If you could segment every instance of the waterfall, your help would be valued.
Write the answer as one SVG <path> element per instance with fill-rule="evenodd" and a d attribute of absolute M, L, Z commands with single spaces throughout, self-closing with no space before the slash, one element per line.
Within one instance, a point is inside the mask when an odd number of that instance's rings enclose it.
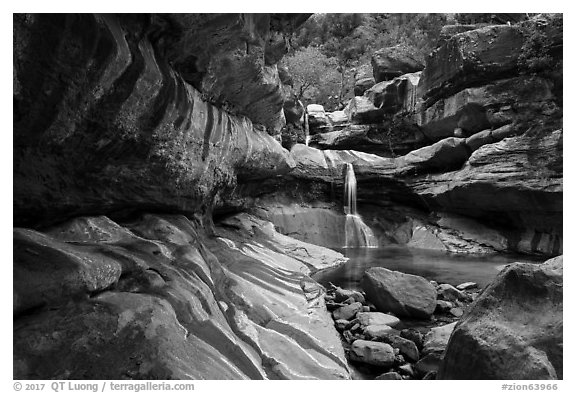
<path fill-rule="evenodd" d="M 305 111 L 303 117 L 304 117 L 303 121 L 304 125 L 305 141 L 305 145 L 307 146 L 309 145 L 310 137 L 309 130 L 308 115 Z"/>
<path fill-rule="evenodd" d="M 345 248 L 360 247 L 378 247 L 378 242 L 372 231 L 363 221 L 361 217 L 357 213 L 357 208 L 356 195 L 357 183 L 352 163 L 347 163 L 345 180 L 344 201 L 344 211 L 346 215 L 345 232 Z"/>
<path fill-rule="evenodd" d="M 309 146 L 310 137 L 311 136 L 307 135 L 305 137 L 305 145 L 308 146 Z"/>

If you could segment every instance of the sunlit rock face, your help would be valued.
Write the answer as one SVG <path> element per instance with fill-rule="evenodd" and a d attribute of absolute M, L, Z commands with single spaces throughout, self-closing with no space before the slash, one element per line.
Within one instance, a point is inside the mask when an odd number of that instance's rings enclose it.
<path fill-rule="evenodd" d="M 341 345 L 330 314 L 325 309 L 322 288 L 308 277 L 314 271 L 343 263 L 347 260 L 339 253 L 298 241 L 275 232 L 271 223 L 243 214 L 229 218 L 216 227 L 215 236 L 207 237 L 201 223 L 178 215 L 145 215 L 121 224 L 102 216 L 79 218 L 41 232 L 20 228 L 14 229 L 14 379 L 349 379 L 349 372 Z"/>
<path fill-rule="evenodd" d="M 277 79 L 275 65 L 265 63 L 265 49 L 272 30 L 280 31 L 287 17 L 239 16 L 195 16 L 196 20 L 178 19 L 170 16 L 100 15 L 14 15 L 14 216 L 16 225 L 36 225 L 61 220 L 74 215 L 145 209 L 206 213 L 219 193 L 226 193 L 237 185 L 237 178 L 262 178 L 289 171 L 293 165 L 286 151 L 264 130 L 277 120 L 275 115 L 282 112 L 282 101 L 273 93 L 278 86 L 265 82 Z M 202 93 L 185 80 L 196 81 L 182 70 L 186 62 L 173 54 L 180 44 L 199 41 L 202 36 L 207 46 L 198 52 L 208 68 L 198 87 L 209 86 Z M 226 82 L 229 91 L 239 95 L 247 102 L 234 104 L 235 116 L 209 102 L 215 95 L 224 97 L 215 86 L 224 83 L 216 76 L 228 74 L 250 80 L 240 94 L 232 81 Z M 218 46 L 218 42 L 237 44 L 242 41 L 259 43 L 258 60 L 248 55 L 235 57 L 245 68 L 232 64 L 234 71 L 218 69 L 233 52 L 230 46 Z M 192 56 L 195 46 L 180 52 L 178 56 Z M 200 20 L 213 31 L 202 30 L 198 24 L 186 25 Z M 219 55 L 210 58 L 209 47 Z M 255 75 L 248 75 L 242 69 L 252 69 Z M 269 116 L 251 109 L 262 108 Z"/>

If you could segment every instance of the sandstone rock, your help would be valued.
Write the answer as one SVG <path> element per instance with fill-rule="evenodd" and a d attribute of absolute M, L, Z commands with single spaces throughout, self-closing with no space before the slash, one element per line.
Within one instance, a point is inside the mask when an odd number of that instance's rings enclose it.
<path fill-rule="evenodd" d="M 222 193 L 226 195 L 237 185 L 237 178 L 261 178 L 290 171 L 293 164 L 280 144 L 264 131 L 256 129 L 251 119 L 229 113 L 206 101 L 198 90 L 183 80 L 162 55 L 167 48 L 160 42 L 151 43 L 144 32 L 147 18 L 113 15 L 44 15 L 15 16 L 14 78 L 20 88 L 14 91 L 14 216 L 16 225 L 45 225 L 83 214 L 137 211 L 154 207 L 160 210 L 185 212 L 191 215 L 205 211 Z M 281 113 L 282 99 L 281 93 L 262 96 L 252 83 L 260 85 L 265 77 L 257 73 L 258 78 L 242 89 L 245 99 L 255 100 L 243 108 L 256 122 L 275 123 Z M 234 30 L 249 23 L 237 16 L 222 17 L 222 23 Z M 274 92 L 278 87 L 277 81 L 262 88 L 267 93 Z M 247 73 L 237 72 L 231 78 L 245 78 Z M 191 56 L 188 48 L 180 56 Z M 41 36 L 42 45 L 33 40 Z M 238 93 L 228 85 L 230 94 Z"/>
<path fill-rule="evenodd" d="M 449 284 L 440 284 L 437 289 L 438 296 L 443 299 L 448 301 L 463 300 L 467 298 L 466 294 L 457 289 Z"/>
<path fill-rule="evenodd" d="M 418 59 L 413 56 L 407 48 L 400 45 L 381 49 L 374 53 L 371 60 L 372 64 L 374 78 L 377 83 L 391 79 L 404 74 L 416 72 L 421 70 L 425 67 Z"/>
<path fill-rule="evenodd" d="M 448 342 L 457 322 L 453 322 L 445 325 L 433 328 L 425 335 L 423 346 L 422 353 L 426 355 L 433 353 L 442 354 L 448 344 Z"/>
<path fill-rule="evenodd" d="M 420 77 L 420 71 L 415 73 L 407 74 L 395 78 L 390 81 L 384 81 L 376 84 L 366 91 L 364 94 L 373 104 L 377 108 L 387 113 L 396 113 L 402 111 L 410 112 L 416 110 L 417 92 L 417 88 Z"/>
<path fill-rule="evenodd" d="M 361 96 L 376 83 L 374 78 L 370 76 L 370 77 L 359 79 L 356 80 L 354 86 L 354 95 L 357 96 Z"/>
<path fill-rule="evenodd" d="M 390 335 L 398 335 L 400 332 L 393 328 L 388 325 L 381 324 L 379 325 L 369 325 L 364 328 L 364 334 L 371 338 L 381 339 L 382 337 Z"/>
<path fill-rule="evenodd" d="M 444 139 L 429 146 L 424 147 L 411 152 L 404 156 L 401 160 L 405 165 L 411 168 L 415 168 L 420 171 L 447 170 L 461 167 L 470 155 L 465 143 L 466 139 L 453 137 Z"/>
<path fill-rule="evenodd" d="M 355 340 L 351 346 L 349 355 L 351 360 L 382 367 L 391 367 L 394 363 L 394 349 L 389 345 L 384 343 L 361 340 Z"/>
<path fill-rule="evenodd" d="M 357 96 L 352 98 L 345 110 L 348 116 L 349 120 L 355 123 L 363 124 L 376 123 L 382 121 L 384 118 L 384 113 L 381 109 L 376 107 L 371 100 L 364 96 Z"/>
<path fill-rule="evenodd" d="M 553 85 L 552 81 L 540 77 L 530 76 L 521 76 L 513 78 L 498 80 L 479 87 L 468 88 L 446 98 L 439 100 L 426 109 L 421 111 L 418 120 L 424 134 L 432 140 L 437 140 L 454 135 L 454 129 L 460 129 L 465 138 L 483 130 L 490 128 L 495 129 L 507 124 L 519 122 L 529 122 L 541 115 L 542 111 L 558 111 L 554 102 Z"/>
<path fill-rule="evenodd" d="M 396 372 L 387 372 L 376 377 L 375 380 L 402 380 L 402 379 L 401 375 Z"/>
<path fill-rule="evenodd" d="M 334 319 L 337 320 L 341 319 L 348 320 L 352 319 L 362 308 L 362 303 L 358 302 L 354 302 L 356 303 L 349 304 L 339 308 L 334 311 L 333 314 Z"/>
<path fill-rule="evenodd" d="M 387 314 L 380 312 L 359 312 L 356 316 L 358 320 L 363 326 L 378 325 L 386 325 L 392 327 L 397 325 L 401 322 L 397 317 Z"/>
<path fill-rule="evenodd" d="M 428 281 L 421 277 L 393 271 L 384 268 L 376 267 L 366 270 L 362 279 L 361 285 L 367 296 L 380 310 L 392 312 L 399 316 L 405 316 L 417 318 L 429 318 L 435 309 L 436 303 L 436 290 Z"/>
<path fill-rule="evenodd" d="M 474 282 L 465 282 L 456 286 L 456 289 L 463 291 L 463 290 L 467 290 L 475 288 L 479 287 L 478 286 L 478 284 Z"/>
<path fill-rule="evenodd" d="M 507 266 L 476 300 L 466 317 L 462 319 L 454 331 L 446 350 L 445 360 L 438 375 L 439 379 L 563 379 L 563 278 L 562 257 L 558 257 L 541 264 L 515 263 Z"/>

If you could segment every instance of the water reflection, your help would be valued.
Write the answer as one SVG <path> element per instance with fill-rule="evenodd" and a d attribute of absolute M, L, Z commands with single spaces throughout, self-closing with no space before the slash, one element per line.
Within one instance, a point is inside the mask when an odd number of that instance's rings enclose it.
<path fill-rule="evenodd" d="M 492 281 L 504 265 L 515 262 L 543 262 L 542 258 L 520 255 L 478 255 L 456 254 L 433 250 L 413 249 L 401 246 L 388 246 L 379 248 L 357 248 L 336 250 L 351 258 L 346 264 L 334 269 L 317 273 L 313 278 L 325 285 L 329 282 L 342 287 L 359 289 L 359 282 L 364 271 L 370 267 L 378 266 L 406 273 L 418 275 L 442 283 L 446 282 L 455 285 L 468 281 L 473 281 L 483 287 Z"/>

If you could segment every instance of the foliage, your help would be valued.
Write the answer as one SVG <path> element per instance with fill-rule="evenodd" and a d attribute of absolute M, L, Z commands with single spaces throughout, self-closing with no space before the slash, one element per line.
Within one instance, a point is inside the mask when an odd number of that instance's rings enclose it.
<path fill-rule="evenodd" d="M 355 68 L 363 64 L 369 64 L 371 56 L 376 50 L 401 44 L 419 60 L 423 61 L 428 53 L 434 48 L 442 26 L 447 23 L 447 14 L 317 14 L 312 16 L 290 40 L 292 51 L 286 58 L 286 63 L 293 63 L 290 72 L 296 79 L 301 72 L 300 79 L 309 81 L 302 94 L 302 98 L 324 105 L 327 110 L 341 109 L 353 95 L 354 75 Z M 332 70 L 327 69 L 330 59 Z M 335 78 L 334 71 L 338 74 L 339 80 Z M 321 82 L 320 74 L 324 74 L 324 78 Z"/>
<path fill-rule="evenodd" d="M 537 29 L 527 31 L 527 36 L 518 59 L 518 65 L 521 70 L 526 73 L 535 73 L 552 68 L 555 64 L 553 57 L 551 55 L 552 42 L 545 32 Z"/>

